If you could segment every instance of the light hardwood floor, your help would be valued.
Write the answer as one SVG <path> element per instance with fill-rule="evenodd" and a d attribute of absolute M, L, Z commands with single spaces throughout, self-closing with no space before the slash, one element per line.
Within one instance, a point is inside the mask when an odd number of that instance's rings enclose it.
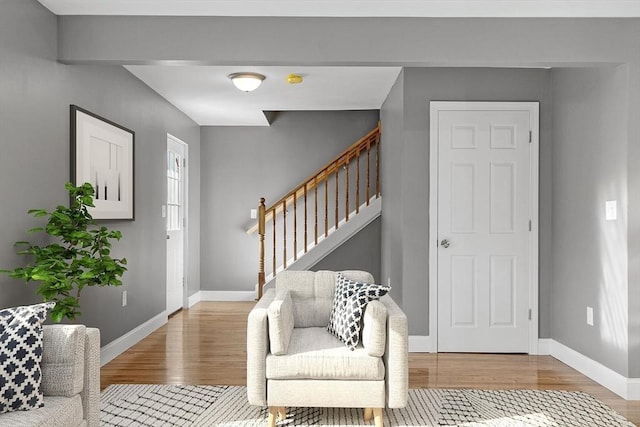
<path fill-rule="evenodd" d="M 246 385 L 246 318 L 254 302 L 201 302 L 190 309 L 181 311 L 171 318 L 168 323 L 102 368 L 101 373 L 101 388 L 120 383 Z M 626 417 L 636 425 L 640 425 L 640 401 L 626 401 L 564 364 L 549 356 L 465 354 L 445 354 L 411 353 L 409 357 L 410 375 L 410 387 L 417 388 L 545 389 L 576 390 L 588 392 Z"/>

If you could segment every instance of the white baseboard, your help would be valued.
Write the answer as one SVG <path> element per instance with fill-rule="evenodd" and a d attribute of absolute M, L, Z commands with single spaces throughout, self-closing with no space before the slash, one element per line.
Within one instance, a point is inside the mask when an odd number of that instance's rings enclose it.
<path fill-rule="evenodd" d="M 627 378 L 605 366 L 558 342 L 552 339 L 546 338 L 538 340 L 538 355 L 550 355 L 578 371 L 627 400 L 640 400 L 640 378 Z M 432 342 L 430 336 L 409 336 L 409 352 L 419 353 L 420 352 L 434 352 L 434 347 Z"/>
<path fill-rule="evenodd" d="M 101 366 L 103 366 L 134 345 L 162 326 L 167 323 L 168 315 L 166 311 L 164 311 L 125 334 L 102 347 L 100 354 Z"/>
<path fill-rule="evenodd" d="M 409 352 L 420 353 L 429 353 L 434 352 L 434 347 L 431 340 L 431 336 L 419 336 L 413 335 L 408 337 L 408 342 Z"/>
<path fill-rule="evenodd" d="M 640 400 L 640 378 L 630 378 L 628 379 L 627 380 L 627 400 Z"/>
<path fill-rule="evenodd" d="M 256 299 L 257 294 L 252 291 L 200 291 L 192 296 L 196 302 L 203 301 L 251 301 Z M 191 303 L 191 296 L 189 300 Z"/>
<path fill-rule="evenodd" d="M 186 308 L 190 308 L 194 305 L 201 301 L 201 291 L 197 291 L 197 292 L 188 297 L 188 307 Z"/>
<path fill-rule="evenodd" d="M 434 352 L 434 347 L 432 342 L 430 336 L 409 336 L 409 352 Z M 538 344 L 538 355 L 549 355 L 550 353 L 551 339 L 539 339 Z"/>
<path fill-rule="evenodd" d="M 550 355 L 551 347 L 551 343 L 553 340 L 549 338 L 542 338 L 538 340 L 538 350 L 537 355 Z"/>
<path fill-rule="evenodd" d="M 550 340 L 550 355 L 582 373 L 583 374 L 627 400 L 640 400 L 640 378 L 627 378 L 622 375 L 576 351 L 554 340 Z"/>

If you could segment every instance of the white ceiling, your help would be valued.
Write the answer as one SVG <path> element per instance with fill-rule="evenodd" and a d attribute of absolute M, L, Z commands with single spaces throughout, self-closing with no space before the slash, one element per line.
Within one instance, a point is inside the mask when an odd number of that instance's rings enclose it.
<path fill-rule="evenodd" d="M 262 111 L 376 109 L 380 108 L 400 71 L 399 67 L 240 67 L 155 65 L 151 66 L 126 66 L 127 69 L 200 125 L 241 125 L 264 126 L 269 124 Z M 240 16 L 325 17 L 640 17 L 640 0 L 309 0 L 38 0 L 56 15 Z M 254 92 L 244 93 L 234 88 L 227 76 L 231 73 L 242 71 L 260 72 L 267 77 L 263 85 Z M 287 85 L 284 79 L 290 72 L 305 75 L 305 81 L 299 85 Z"/>
<path fill-rule="evenodd" d="M 216 66 L 183 66 L 144 65 L 140 66 L 125 66 L 129 71 L 190 117 L 200 125 L 230 125 L 263 126 L 270 125 L 262 111 L 311 110 L 346 110 L 379 109 L 386 98 L 400 71 L 400 67 L 274 67 L 268 66 L 246 67 Z M 253 92 L 245 93 L 235 88 L 228 77 L 230 73 L 244 71 L 257 72 L 267 76 L 262 85 Z M 294 85 L 286 83 L 286 75 L 296 73 L 304 77 L 303 83 Z"/>
<path fill-rule="evenodd" d="M 39 1 L 57 15 L 162 15 L 185 16 L 306 16 L 329 17 L 640 17 L 640 0 L 65 0 L 41 0 Z"/>

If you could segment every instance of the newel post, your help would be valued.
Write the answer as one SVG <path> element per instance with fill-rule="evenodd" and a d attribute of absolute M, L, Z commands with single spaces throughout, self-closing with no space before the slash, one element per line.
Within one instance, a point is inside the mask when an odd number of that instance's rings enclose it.
<path fill-rule="evenodd" d="M 258 209 L 258 224 L 259 246 L 259 261 L 258 284 L 258 301 L 262 298 L 264 283 L 265 285 L 265 252 L 264 248 L 265 232 L 265 198 L 260 198 Z"/>

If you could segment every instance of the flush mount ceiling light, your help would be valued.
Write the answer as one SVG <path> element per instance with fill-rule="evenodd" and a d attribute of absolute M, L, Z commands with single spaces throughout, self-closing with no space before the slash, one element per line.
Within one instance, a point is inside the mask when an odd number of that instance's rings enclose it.
<path fill-rule="evenodd" d="M 233 73 L 228 76 L 232 81 L 236 88 L 242 91 L 247 92 L 253 91 L 259 87 L 265 78 L 263 74 L 248 72 L 241 72 L 237 73 Z"/>

